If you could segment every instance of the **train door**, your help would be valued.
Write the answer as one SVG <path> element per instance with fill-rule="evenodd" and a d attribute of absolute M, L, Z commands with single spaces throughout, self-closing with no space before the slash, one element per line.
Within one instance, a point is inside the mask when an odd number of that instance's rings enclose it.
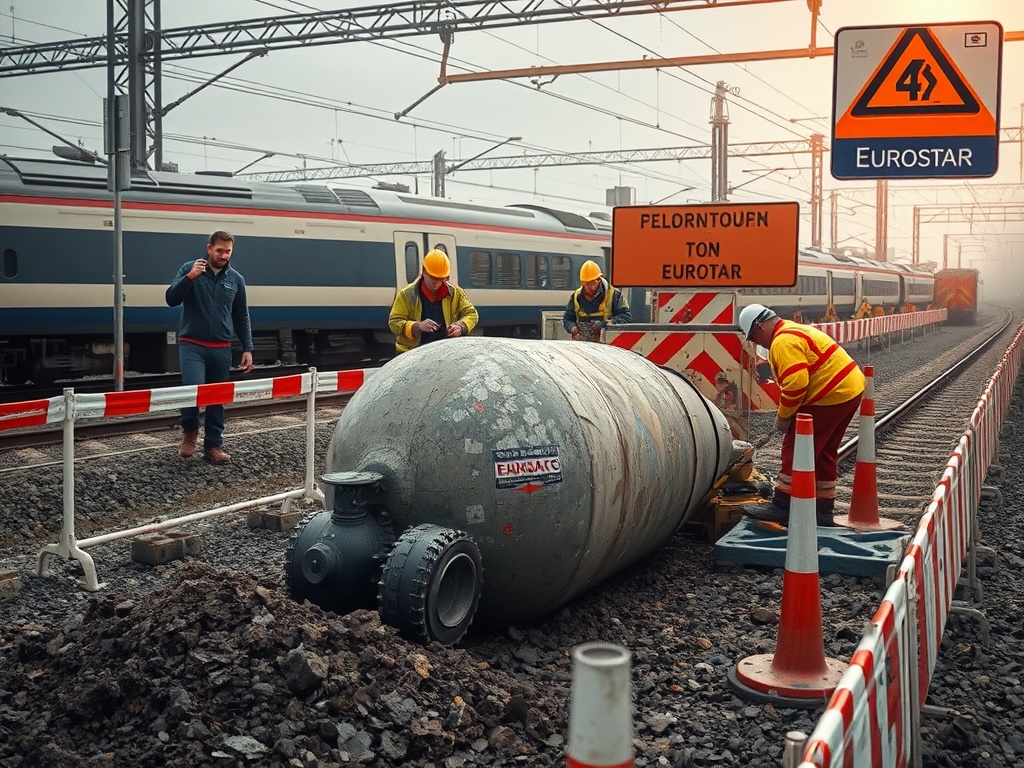
<path fill-rule="evenodd" d="M 451 261 L 451 271 L 449 279 L 452 283 L 458 284 L 456 249 L 455 239 L 453 235 L 434 232 L 395 231 L 394 235 L 396 274 L 396 288 L 399 289 L 410 283 L 419 276 L 423 257 L 428 251 L 436 248 L 446 253 Z"/>

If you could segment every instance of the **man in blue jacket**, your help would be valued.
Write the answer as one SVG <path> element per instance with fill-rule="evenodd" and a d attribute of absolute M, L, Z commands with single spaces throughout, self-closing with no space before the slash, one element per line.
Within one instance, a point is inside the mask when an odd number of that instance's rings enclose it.
<path fill-rule="evenodd" d="M 207 248 L 207 258 L 187 262 L 180 267 L 165 295 L 168 306 L 183 306 L 178 335 L 179 357 L 183 384 L 192 385 L 228 381 L 232 357 L 231 346 L 233 336 L 237 336 L 242 346 L 241 369 L 248 374 L 253 368 L 253 345 L 244 277 L 229 265 L 234 245 L 234 237 L 226 231 L 216 231 L 210 236 Z M 210 405 L 205 408 L 204 457 L 214 464 L 230 463 L 230 456 L 223 449 L 224 405 Z M 190 458 L 196 450 L 199 426 L 199 407 L 181 408 L 182 441 L 179 452 L 181 457 Z"/>

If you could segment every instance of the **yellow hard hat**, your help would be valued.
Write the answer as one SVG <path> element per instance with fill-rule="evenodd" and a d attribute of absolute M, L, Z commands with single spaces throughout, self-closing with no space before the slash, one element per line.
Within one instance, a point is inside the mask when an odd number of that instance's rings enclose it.
<path fill-rule="evenodd" d="M 450 273 L 450 262 L 448 257 L 444 252 L 435 249 L 428 252 L 425 256 L 423 262 L 423 266 L 428 275 L 437 279 L 445 279 L 449 277 Z"/>
<path fill-rule="evenodd" d="M 581 283 L 588 282 L 598 278 L 602 277 L 602 272 L 597 263 L 591 260 L 587 260 L 582 266 L 580 272 L 580 279 Z"/>

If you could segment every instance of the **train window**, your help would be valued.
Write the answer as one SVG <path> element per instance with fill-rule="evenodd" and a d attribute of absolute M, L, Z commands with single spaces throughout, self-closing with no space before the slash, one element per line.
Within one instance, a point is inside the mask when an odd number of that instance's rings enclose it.
<path fill-rule="evenodd" d="M 3 277 L 6 279 L 13 279 L 17 274 L 17 253 L 12 249 L 5 249 L 3 253 Z"/>
<path fill-rule="evenodd" d="M 822 296 L 826 293 L 825 286 L 825 280 L 824 276 L 806 276 L 800 276 L 799 282 L 800 284 L 800 293 L 804 295 L 813 295 Z"/>
<path fill-rule="evenodd" d="M 487 287 L 493 285 L 493 272 L 491 254 L 489 251 L 471 250 L 468 255 L 470 274 L 469 278 L 471 286 L 480 287 Z"/>
<path fill-rule="evenodd" d="M 405 244 L 404 251 L 405 255 L 406 283 L 412 283 L 420 274 L 420 265 L 419 248 L 416 242 L 410 241 Z"/>
<path fill-rule="evenodd" d="M 833 277 L 832 282 L 832 287 L 833 295 L 839 295 L 852 296 L 854 293 L 854 278 L 841 278 Z"/>
<path fill-rule="evenodd" d="M 572 261 L 571 257 L 565 256 L 552 256 L 551 283 L 552 287 L 556 289 L 569 289 L 575 287 L 575 283 L 572 276 Z"/>
<path fill-rule="evenodd" d="M 432 250 L 438 250 L 447 255 L 449 255 L 446 245 L 439 243 L 432 246 Z"/>
<path fill-rule="evenodd" d="M 522 284 L 522 260 L 520 254 L 507 252 L 499 252 L 497 255 L 497 283 L 499 287 L 510 287 L 519 288 Z"/>
<path fill-rule="evenodd" d="M 525 258 L 525 285 L 527 289 L 547 288 L 549 283 L 548 276 L 548 261 L 546 256 L 537 254 L 527 254 Z"/>

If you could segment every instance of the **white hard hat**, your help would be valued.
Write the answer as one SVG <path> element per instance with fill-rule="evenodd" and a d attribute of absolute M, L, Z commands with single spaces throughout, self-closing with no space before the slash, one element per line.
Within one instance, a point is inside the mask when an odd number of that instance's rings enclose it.
<path fill-rule="evenodd" d="M 749 341 L 754 325 L 759 322 L 765 322 L 777 317 L 776 313 L 771 309 L 760 304 L 750 304 L 742 309 L 739 314 L 738 323 L 746 339 Z"/>

